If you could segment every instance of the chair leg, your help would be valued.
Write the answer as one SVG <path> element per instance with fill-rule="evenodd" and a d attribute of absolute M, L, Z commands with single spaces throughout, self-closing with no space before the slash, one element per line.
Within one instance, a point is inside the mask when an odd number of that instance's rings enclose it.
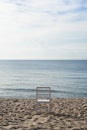
<path fill-rule="evenodd" d="M 39 113 L 38 110 L 38 105 L 39 105 L 37 101 L 37 115 Z"/>
<path fill-rule="evenodd" d="M 36 101 L 36 113 L 38 113 L 38 103 Z"/>
<path fill-rule="evenodd" d="M 48 111 L 50 114 L 51 110 L 51 106 L 49 102 L 49 106 Z"/>
<path fill-rule="evenodd" d="M 36 113 L 38 114 L 40 112 L 41 106 L 39 106 L 39 103 L 37 101 L 36 103 Z M 47 110 L 50 114 L 51 110 L 51 104 L 49 102 L 47 106 Z M 38 109 L 38 105 L 40 108 L 39 107 L 39 112 Z M 41 105 L 42 104 L 40 104 L 40 105 Z"/>
<path fill-rule="evenodd" d="M 50 107 L 48 103 L 48 113 L 50 111 Z"/>
<path fill-rule="evenodd" d="M 36 113 L 39 114 L 38 108 L 39 104 L 37 101 L 36 106 Z"/>

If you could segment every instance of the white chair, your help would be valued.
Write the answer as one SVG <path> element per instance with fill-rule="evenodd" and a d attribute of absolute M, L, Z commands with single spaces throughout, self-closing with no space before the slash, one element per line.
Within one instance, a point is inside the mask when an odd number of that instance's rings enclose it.
<path fill-rule="evenodd" d="M 38 106 L 43 103 L 46 104 L 47 102 L 48 106 L 48 110 L 50 113 L 50 107 L 51 95 L 51 91 L 50 87 L 37 87 L 36 90 L 36 100 L 37 110 L 38 112 Z"/>

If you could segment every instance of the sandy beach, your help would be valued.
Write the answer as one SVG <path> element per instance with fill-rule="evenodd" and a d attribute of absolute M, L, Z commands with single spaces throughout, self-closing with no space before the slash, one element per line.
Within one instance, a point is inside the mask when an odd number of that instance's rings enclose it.
<path fill-rule="evenodd" d="M 37 113 L 36 110 L 36 103 L 35 99 L 8 99 L 0 98 L 0 130 L 87 130 L 87 98 L 71 99 L 66 99 L 56 98 L 51 100 L 51 112 L 49 113 L 43 110 L 45 109 L 44 103 L 41 107 L 41 113 Z"/>

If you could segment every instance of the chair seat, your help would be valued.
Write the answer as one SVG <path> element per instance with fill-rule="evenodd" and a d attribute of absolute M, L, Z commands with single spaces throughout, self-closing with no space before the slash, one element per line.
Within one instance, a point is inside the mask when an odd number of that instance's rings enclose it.
<path fill-rule="evenodd" d="M 47 99 L 38 99 L 37 102 L 49 102 L 51 100 Z"/>

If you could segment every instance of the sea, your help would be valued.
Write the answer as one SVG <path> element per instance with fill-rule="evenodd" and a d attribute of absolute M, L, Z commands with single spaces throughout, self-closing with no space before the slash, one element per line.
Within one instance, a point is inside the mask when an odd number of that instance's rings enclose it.
<path fill-rule="evenodd" d="M 51 97 L 58 98 L 87 98 L 87 60 L 0 60 L 0 98 L 35 98 L 36 96 L 36 87 L 51 87 Z"/>

